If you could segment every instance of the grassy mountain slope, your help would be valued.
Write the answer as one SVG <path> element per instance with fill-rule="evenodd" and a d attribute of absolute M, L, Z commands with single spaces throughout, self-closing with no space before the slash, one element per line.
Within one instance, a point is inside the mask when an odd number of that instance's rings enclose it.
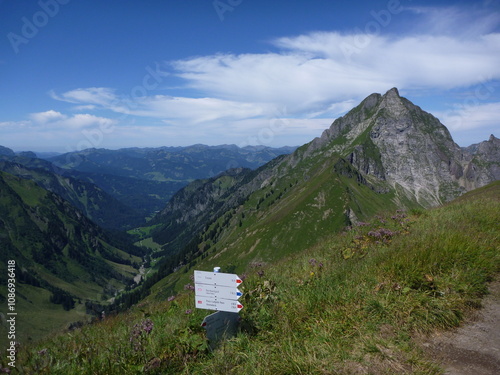
<path fill-rule="evenodd" d="M 250 169 L 230 169 L 214 178 L 194 181 L 176 193 L 161 212 L 150 223 L 154 228 L 152 238 L 155 242 L 162 245 L 165 249 L 164 253 L 175 253 L 182 249 L 186 244 L 190 242 L 194 234 L 202 231 L 204 226 L 215 219 L 227 209 L 226 204 L 228 200 L 235 201 L 235 190 L 246 178 L 254 173 Z"/>
<path fill-rule="evenodd" d="M 336 154 L 332 155 L 322 150 L 306 154 L 309 145 L 305 145 L 289 156 L 278 158 L 254 171 L 231 172 L 209 180 L 195 182 L 178 192 L 163 211 L 153 220 L 151 229 L 152 239 L 163 246 L 162 250 L 152 254 L 153 259 L 162 256 L 155 265 L 159 273 L 149 278 L 139 293 L 144 297 L 150 290 L 160 291 L 162 295 L 181 290 L 188 281 L 188 273 L 172 272 L 185 264 L 185 271 L 194 267 L 201 269 L 210 269 L 214 266 L 221 266 L 239 272 L 245 269 L 248 264 L 270 263 L 311 246 L 324 236 L 340 231 L 343 227 L 365 219 L 382 210 L 396 209 L 395 192 L 383 187 L 384 183 L 362 175 L 346 160 Z M 407 200 L 407 207 L 421 207 L 414 201 Z M 151 288 L 158 280 L 159 284 Z"/>
<path fill-rule="evenodd" d="M 62 172 L 59 168 L 55 167 L 48 162 L 40 159 L 16 157 L 9 159 L 13 161 L 0 161 L 0 170 L 35 182 L 40 186 L 60 196 L 69 202 L 76 208 L 80 210 L 90 219 L 100 226 L 105 228 L 119 230 L 139 226 L 143 221 L 139 213 L 119 201 L 94 184 L 86 181 L 57 173 L 57 171 Z"/>
<path fill-rule="evenodd" d="M 472 309 L 479 307 L 488 282 L 500 272 L 500 213 L 500 182 L 467 194 L 450 204 L 435 209 L 406 213 L 401 211 L 375 217 L 340 234 L 327 236 L 309 248 L 271 265 L 255 265 L 247 271 L 241 288 L 244 292 L 241 331 L 236 338 L 226 342 L 212 353 L 207 348 L 204 330 L 199 325 L 207 311 L 195 309 L 193 292 L 184 291 L 169 301 L 155 301 L 150 298 L 125 314 L 107 318 L 98 324 L 83 327 L 70 335 L 62 334 L 33 346 L 21 347 L 18 357 L 18 367 L 25 372 L 60 374 L 94 373 L 99 374 L 145 373 L 156 374 L 237 374 L 297 373 L 310 374 L 439 374 L 443 371 L 428 359 L 415 339 L 424 334 L 457 326 Z"/>
<path fill-rule="evenodd" d="M 124 288 L 136 274 L 141 254 L 140 250 L 128 244 L 125 240 L 106 233 L 59 196 L 43 189 L 31 181 L 19 178 L 4 172 L 0 173 L 0 266 L 5 269 L 8 260 L 16 260 L 16 279 L 18 283 L 18 307 L 20 324 L 26 324 L 34 329 L 24 330 L 23 340 L 28 336 L 37 337 L 54 325 L 60 326 L 70 319 L 84 315 L 86 300 L 100 303 L 113 296 L 115 291 Z M 7 272 L 0 273 L 0 300 L 5 302 Z M 77 309 L 58 322 L 56 316 L 76 307 Z M 1 336 L 3 346 L 6 335 L 2 323 Z M 29 311 L 36 311 L 35 315 L 25 314 Z"/>
<path fill-rule="evenodd" d="M 152 288 L 153 296 L 157 295 L 161 298 L 167 298 L 168 294 L 182 290 L 189 282 L 192 269 L 211 269 L 216 265 L 232 272 L 244 272 L 249 266 L 256 267 L 273 263 L 292 254 L 300 252 L 314 245 L 326 237 L 339 232 L 346 226 L 362 222 L 375 214 L 398 209 L 393 201 L 394 193 L 390 192 L 378 193 L 350 164 L 340 157 L 327 157 L 319 152 L 315 158 L 307 158 L 295 165 L 292 172 L 281 178 L 271 174 L 263 187 L 250 194 L 244 203 L 227 211 L 211 224 L 199 237 L 197 247 L 188 246 L 184 254 L 184 266 L 181 272 L 175 272 L 162 280 Z M 408 201 L 408 207 L 419 207 L 417 203 Z"/>

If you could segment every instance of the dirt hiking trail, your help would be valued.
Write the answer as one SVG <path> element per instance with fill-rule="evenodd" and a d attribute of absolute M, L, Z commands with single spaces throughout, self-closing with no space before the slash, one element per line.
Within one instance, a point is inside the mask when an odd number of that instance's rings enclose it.
<path fill-rule="evenodd" d="M 500 375 L 500 279 L 489 284 L 489 293 L 482 302 L 483 307 L 466 320 L 462 326 L 454 330 L 436 334 L 428 338 L 424 344 L 431 357 L 444 368 L 446 375 Z"/>

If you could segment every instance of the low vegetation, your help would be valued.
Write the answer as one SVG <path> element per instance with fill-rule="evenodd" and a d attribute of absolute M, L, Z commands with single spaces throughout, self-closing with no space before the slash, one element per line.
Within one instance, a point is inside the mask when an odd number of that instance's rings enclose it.
<path fill-rule="evenodd" d="M 307 250 L 272 265 L 252 264 L 244 276 L 240 332 L 237 336 L 220 344 L 216 350 L 210 351 L 201 322 L 209 311 L 194 309 L 192 286 L 187 284 L 185 291 L 162 301 L 149 298 L 125 313 L 103 318 L 100 322 L 53 336 L 34 345 L 19 346 L 17 356 L 17 369 L 12 373 L 41 374 L 372 374 L 439 374 L 443 371 L 428 359 L 414 339 L 431 332 L 457 326 L 468 312 L 481 306 L 481 299 L 487 291 L 488 282 L 500 271 L 500 182 L 465 195 L 452 203 L 436 209 L 394 213 L 375 217 L 369 222 L 359 222 L 338 235 L 333 235 Z"/>

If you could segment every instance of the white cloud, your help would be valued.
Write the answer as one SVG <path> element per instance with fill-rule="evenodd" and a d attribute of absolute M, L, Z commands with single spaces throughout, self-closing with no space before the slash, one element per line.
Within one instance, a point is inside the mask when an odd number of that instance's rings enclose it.
<path fill-rule="evenodd" d="M 29 120 L 19 121 L 0 122 L 0 128 L 2 132 L 2 143 L 7 144 L 18 150 L 47 150 L 65 152 L 93 147 L 103 147 L 105 142 L 109 142 L 115 139 L 115 133 L 117 121 L 114 119 L 96 116 L 91 114 L 80 114 L 68 115 L 52 110 L 31 114 Z M 109 135 L 113 133 L 113 137 Z"/>
<path fill-rule="evenodd" d="M 76 114 L 69 116 L 53 110 L 42 112 L 30 114 L 31 121 L 27 122 L 33 127 L 37 127 L 45 129 L 78 129 L 92 127 L 100 127 L 98 126 L 108 127 L 115 124 L 117 120 L 97 116 L 90 114 Z"/>
<path fill-rule="evenodd" d="M 74 91 L 58 95 L 53 92 L 52 97 L 57 99 L 74 103 L 99 103 L 99 108 L 106 108 L 120 114 L 154 118 L 186 121 L 190 124 L 218 120 L 229 119 L 233 120 L 265 115 L 269 111 L 271 106 L 261 103 L 255 103 L 226 100 L 210 97 L 198 98 L 176 97 L 160 95 L 141 97 L 133 99 L 129 97 L 107 96 L 106 100 L 102 100 L 102 91 L 98 88 L 80 89 L 79 88 L 76 96 Z M 88 107 L 85 104 L 77 107 Z"/>
<path fill-rule="evenodd" d="M 24 131 L 30 127 L 31 125 L 31 121 L 2 121 L 4 122 L 0 122 L 0 128 L 4 133 L 1 135 L 3 136 L 8 132 L 10 133 Z"/>
<path fill-rule="evenodd" d="M 67 119 L 59 122 L 58 121 L 58 125 L 63 128 L 76 129 L 86 128 L 93 127 L 109 127 L 115 124 L 116 122 L 115 120 L 107 118 L 99 117 L 89 114 L 77 114 Z"/>
<path fill-rule="evenodd" d="M 448 127 L 450 131 L 464 131 L 474 129 L 488 128 L 500 130 L 500 102 L 488 103 L 481 103 L 477 100 L 467 100 L 462 103 L 454 105 L 454 108 L 443 112 L 436 112 L 436 115 L 444 125 Z"/>
<path fill-rule="evenodd" d="M 166 119 L 187 121 L 190 123 L 196 123 L 207 122 L 217 120 L 230 119 L 234 120 L 237 119 L 253 117 L 263 115 L 265 112 L 266 105 L 257 103 L 239 102 L 207 97 L 207 98 L 170 97 L 166 96 L 157 95 L 152 97 L 142 98 L 125 106 L 121 112 L 139 116 L 145 116 Z"/>
<path fill-rule="evenodd" d="M 384 92 L 391 87 L 447 89 L 475 84 L 485 78 L 500 79 L 500 34 L 492 34 L 465 41 L 446 36 L 410 36 L 399 38 L 378 35 L 345 35 L 324 32 L 299 36 L 295 38 L 280 38 L 275 44 L 286 49 L 286 53 L 227 55 L 216 55 L 178 61 L 173 64 L 179 75 L 186 80 L 189 87 L 220 97 L 252 102 L 261 101 L 283 104 L 294 108 L 294 112 L 314 111 L 345 99 L 360 99 L 373 92 Z"/>
<path fill-rule="evenodd" d="M 463 38 L 469 38 L 494 32 L 498 27 L 500 23 L 500 12 L 496 11 L 492 11 L 492 8 L 487 6 L 481 6 L 481 1 L 467 6 L 457 6 L 435 7 L 431 6 L 425 7 L 409 7 L 405 8 L 418 16 L 417 20 L 413 24 L 416 32 L 420 33 L 424 32 L 430 35 L 446 35 Z"/>
<path fill-rule="evenodd" d="M 59 120 L 63 120 L 67 118 L 68 117 L 59 112 L 52 110 L 48 110 L 48 111 L 36 113 L 32 113 L 30 116 L 31 119 L 37 123 L 45 124 L 45 123 Z"/>
<path fill-rule="evenodd" d="M 16 147 L 24 149 L 23 144 L 29 141 L 31 145 L 37 145 L 36 149 L 40 149 L 38 142 L 43 142 L 47 141 L 54 142 L 57 138 L 62 143 L 72 140 L 78 140 L 84 138 L 83 132 L 89 133 L 98 129 L 102 133 L 108 133 L 113 129 L 117 122 L 116 120 L 97 116 L 89 114 L 77 114 L 69 116 L 53 110 L 43 112 L 32 113 L 29 120 L 0 122 L 0 128 L 2 131 L 2 141 L 14 140 L 14 144 L 21 145 Z"/>
<path fill-rule="evenodd" d="M 76 111 L 91 111 L 97 109 L 97 106 L 95 105 L 89 104 L 91 105 L 81 105 L 75 106 L 72 108 Z"/>
<path fill-rule="evenodd" d="M 102 87 L 93 87 L 89 88 L 80 88 L 72 90 L 66 92 L 61 95 L 56 94 L 54 91 L 49 92 L 50 96 L 55 99 L 72 103 L 84 103 L 92 105 L 107 106 L 111 105 L 116 99 L 114 89 Z"/>

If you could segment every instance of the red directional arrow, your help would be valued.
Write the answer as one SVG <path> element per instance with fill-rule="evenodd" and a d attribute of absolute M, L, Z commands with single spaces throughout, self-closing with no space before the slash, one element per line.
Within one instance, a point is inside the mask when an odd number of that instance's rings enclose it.
<path fill-rule="evenodd" d="M 243 307 L 243 305 L 237 301 L 224 299 L 218 299 L 210 297 L 196 296 L 196 307 L 202 309 L 214 310 L 219 311 L 235 312 L 239 312 Z"/>
<path fill-rule="evenodd" d="M 222 273 L 202 271 L 194 271 L 194 278 L 195 284 L 204 284 L 220 286 L 230 286 L 232 287 L 237 286 L 242 283 L 242 281 L 237 274 Z"/>

